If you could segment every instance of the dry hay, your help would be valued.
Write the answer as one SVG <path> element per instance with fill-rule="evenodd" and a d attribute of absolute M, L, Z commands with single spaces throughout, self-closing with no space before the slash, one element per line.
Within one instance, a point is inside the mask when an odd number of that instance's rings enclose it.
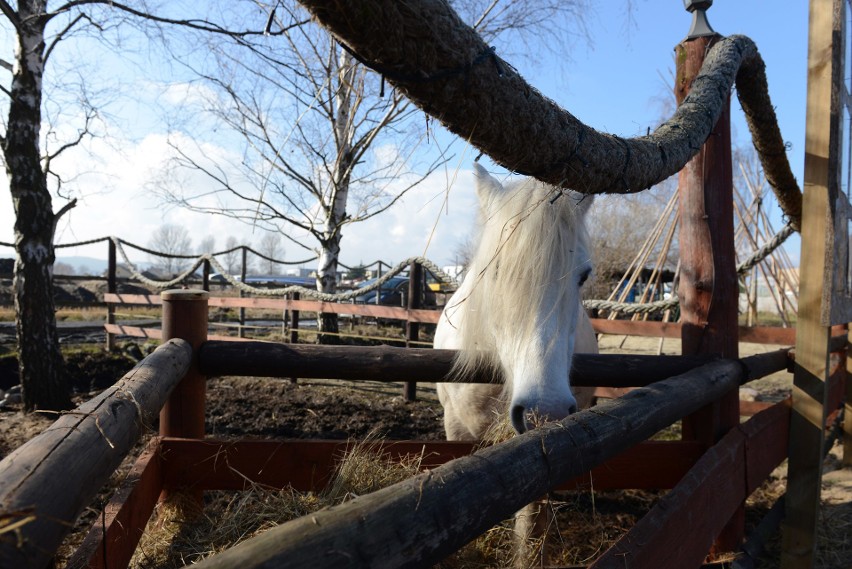
<path fill-rule="evenodd" d="M 331 483 L 323 493 L 301 493 L 289 488 L 280 490 L 256 485 L 243 492 L 209 492 L 202 512 L 180 501 L 161 505 L 149 524 L 130 566 L 136 569 L 169 569 L 185 566 L 222 551 L 287 521 L 377 490 L 410 477 L 421 471 L 422 455 L 410 455 L 398 461 L 377 452 L 377 441 L 374 437 L 363 442 L 353 443 L 339 462 Z M 600 492 L 588 488 L 578 491 L 552 493 L 548 505 L 553 512 L 547 538 L 548 564 L 556 566 L 574 566 L 588 564 L 616 542 L 664 496 L 664 491 L 621 490 Z M 456 553 L 434 567 L 442 569 L 505 567 L 517 565 L 513 519 L 497 525 Z M 852 531 L 852 504 L 847 503 L 836 507 L 822 507 L 817 567 L 827 569 L 847 568 L 852 551 L 848 542 Z M 785 490 L 785 465 L 781 466 L 746 502 L 747 535 Z M 775 531 L 767 546 L 767 552 L 757 562 L 757 568 L 775 567 L 780 553 L 780 532 Z M 530 567 L 537 561 L 532 557 L 543 545 L 539 540 L 526 549 L 532 554 L 523 564 Z M 494 443 L 512 435 L 510 430 L 498 428 Z"/>
<path fill-rule="evenodd" d="M 377 490 L 408 478 L 420 472 L 423 455 L 410 455 L 397 461 L 377 452 L 377 442 L 374 438 L 352 444 L 340 460 L 329 487 L 321 493 L 301 493 L 290 488 L 278 489 L 257 485 L 240 492 L 206 492 L 203 510 L 180 495 L 158 506 L 148 525 L 129 566 L 134 569 L 168 569 L 184 567 L 229 548 L 287 521 Z M 562 564 L 584 563 L 608 547 L 641 517 L 657 498 L 657 494 L 634 491 L 598 494 L 586 491 L 554 495 L 549 503 L 554 513 L 549 545 L 553 550 L 553 559 Z M 491 529 L 455 554 L 435 566 L 441 569 L 504 567 L 515 565 L 515 538 L 513 520 L 507 520 Z M 534 541 L 528 549 L 532 554 L 540 548 L 542 542 Z M 535 560 L 530 558 L 526 564 L 531 567 Z M 570 535 L 570 539 L 563 539 L 561 535 Z"/>

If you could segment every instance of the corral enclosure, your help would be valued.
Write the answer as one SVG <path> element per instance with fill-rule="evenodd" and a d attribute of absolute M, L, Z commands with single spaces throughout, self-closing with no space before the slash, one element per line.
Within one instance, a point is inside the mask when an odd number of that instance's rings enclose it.
<path fill-rule="evenodd" d="M 738 334 L 735 272 L 731 254 L 730 147 L 726 132 L 726 98 L 735 77 L 745 112 L 764 118 L 772 105 L 754 94 L 761 89 L 759 56 L 744 38 L 721 39 L 708 53 L 710 38 L 685 41 L 679 76 L 686 91 L 692 77 L 715 96 L 686 98 L 678 119 L 661 126 L 662 134 L 685 130 L 690 141 L 708 142 L 694 159 L 697 143 L 680 157 L 673 151 L 659 152 L 666 140 L 598 140 L 609 163 L 624 162 L 621 180 L 595 174 L 591 155 L 550 173 L 532 166 L 525 169 L 591 192 L 644 186 L 649 174 L 634 164 L 657 152 L 659 171 L 687 165 L 681 175 L 682 257 L 687 269 L 680 291 L 680 323 L 599 321 L 598 331 L 682 337 L 683 357 L 577 356 L 573 382 L 605 389 L 639 388 L 624 396 L 471 455 L 469 443 L 388 442 L 384 448 L 393 453 L 428 451 L 428 470 L 407 481 L 283 525 L 203 562 L 201 566 L 429 566 L 553 487 L 585 480 L 592 468 L 596 488 L 672 488 L 651 513 L 590 566 L 601 567 L 695 567 L 717 552 L 739 550 L 742 543 L 742 503 L 777 464 L 790 455 L 783 567 L 803 567 L 811 564 L 825 431 L 847 395 L 845 354 L 849 280 L 838 267 L 848 267 L 848 199 L 836 182 L 839 154 L 849 141 L 825 126 L 836 114 L 832 66 L 843 68 L 843 51 L 831 42 L 831 30 L 843 29 L 846 1 L 812 4 L 809 123 L 818 134 L 809 135 L 804 214 L 799 218 L 792 189 L 775 179 L 792 224 L 803 228 L 801 304 L 794 335 L 760 330 Z M 125 564 L 159 495 L 245 487 L 247 481 L 314 489 L 328 473 L 336 446 L 320 443 L 277 441 L 216 441 L 203 438 L 205 377 L 223 374 L 437 381 L 447 376 L 453 353 L 434 350 L 305 346 L 209 339 L 207 331 L 209 305 L 217 303 L 205 291 L 171 290 L 156 298 L 110 296 L 109 303 L 128 301 L 163 306 L 162 346 L 118 384 L 0 462 L 0 497 L 12 525 L 0 547 L 0 559 L 10 566 L 45 566 L 67 528 L 56 520 L 73 520 L 130 447 L 141 427 L 160 413 L 160 436 L 136 464 L 132 485 L 119 492 L 72 562 L 76 566 L 113 566 Z M 430 71 L 429 62 L 389 59 L 371 26 L 391 26 L 397 17 L 416 30 L 436 21 L 456 22 L 443 3 L 422 2 L 413 13 L 400 13 L 387 2 L 379 13 L 389 21 L 361 21 L 344 7 L 306 4 L 340 39 L 416 101 L 430 108 L 443 104 L 430 82 L 411 81 L 407 68 Z M 739 403 L 739 385 L 793 365 L 795 381 L 792 399 L 762 410 Z M 441 82 L 459 81 L 475 92 L 487 81 L 505 81 L 506 96 L 524 92 L 521 78 L 470 65 L 459 48 L 464 78 L 442 77 Z M 738 341 L 748 334 L 796 340 L 795 364 L 787 350 L 738 359 Z M 281 301 L 289 310 L 352 311 L 352 306 L 291 299 Z M 470 53 L 482 53 L 482 42 L 470 29 L 443 29 Z M 683 419 L 682 441 L 642 442 L 665 426 Z M 478 131 L 472 142 L 509 165 L 514 157 Z M 460 118 L 448 112 L 442 119 L 462 132 L 472 110 L 464 109 Z M 754 121 L 755 138 L 771 147 L 775 140 L 761 121 Z M 404 310 L 410 322 L 435 317 L 414 306 Z M 72 496 L 51 482 L 59 475 L 80 489 Z M 576 140 L 552 145 L 574 149 L 572 157 L 588 149 Z M 849 421 L 844 425 L 849 462 Z M 578 180 L 576 164 L 587 162 Z M 742 424 L 739 417 L 759 411 Z M 829 353 L 840 355 L 830 367 Z"/>

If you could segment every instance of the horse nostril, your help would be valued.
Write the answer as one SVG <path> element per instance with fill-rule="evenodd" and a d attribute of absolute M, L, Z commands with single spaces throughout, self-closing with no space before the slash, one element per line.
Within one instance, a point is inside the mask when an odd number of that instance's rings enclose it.
<path fill-rule="evenodd" d="M 525 414 L 525 408 L 520 405 L 514 405 L 511 410 L 510 417 L 513 428 L 519 434 L 524 433 L 527 429 Z"/>
<path fill-rule="evenodd" d="M 568 415 L 570 415 L 575 413 L 578 411 L 578 407 L 575 403 L 575 405 L 571 405 L 568 410 Z"/>

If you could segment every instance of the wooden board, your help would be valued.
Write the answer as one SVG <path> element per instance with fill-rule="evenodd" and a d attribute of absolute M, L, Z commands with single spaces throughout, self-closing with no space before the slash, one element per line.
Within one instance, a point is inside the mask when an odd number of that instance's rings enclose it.
<path fill-rule="evenodd" d="M 681 323 L 646 321 L 591 319 L 595 333 L 649 337 L 675 338 L 679 339 L 681 335 Z M 795 328 L 767 327 L 752 327 L 738 326 L 739 342 L 766 344 L 773 344 L 785 346 L 791 346 L 795 344 Z"/>
<path fill-rule="evenodd" d="M 705 558 L 718 534 L 725 526 L 730 516 L 741 507 L 744 501 L 785 457 L 790 413 L 790 402 L 782 402 L 763 412 L 731 431 L 702 457 L 675 488 L 669 493 L 621 539 L 589 567 L 596 569 L 621 569 L 626 566 L 636 569 L 655 569 L 659 567 L 698 567 Z"/>
<path fill-rule="evenodd" d="M 161 444 L 161 453 L 164 458 L 164 487 L 171 489 L 186 487 L 207 490 L 243 490 L 253 483 L 278 488 L 290 486 L 299 491 L 321 491 L 327 484 L 336 464 L 352 446 L 352 442 L 312 440 L 261 441 L 254 440 L 226 441 L 164 438 Z M 668 442 L 651 441 L 639 444 L 579 477 L 560 485 L 558 489 L 567 490 L 580 487 L 597 489 L 665 489 L 673 487 L 700 457 L 704 449 L 699 443 L 674 441 Z M 369 446 L 370 450 L 388 456 L 393 460 L 406 455 L 422 455 L 422 469 L 432 469 L 451 460 L 471 454 L 477 447 L 476 443 L 439 441 L 377 441 Z"/>
<path fill-rule="evenodd" d="M 211 307 L 267 309 L 280 311 L 291 310 L 355 315 L 369 317 L 402 320 L 413 322 L 436 324 L 442 311 L 434 309 L 418 309 L 368 304 L 340 303 L 306 300 L 294 300 L 279 298 L 210 297 L 208 301 Z M 104 299 L 107 304 L 130 304 L 154 306 L 162 303 L 159 296 L 151 295 L 105 294 Z"/>
<path fill-rule="evenodd" d="M 104 508 L 102 517 L 95 522 L 82 543 L 69 560 L 65 569 L 110 569 L 127 567 L 157 502 L 163 487 L 162 472 L 162 464 L 159 446 L 160 440 L 154 437 L 140 456 L 119 488 Z"/>
<path fill-rule="evenodd" d="M 834 220 L 832 216 L 837 191 L 838 161 L 838 110 L 832 106 L 832 80 L 841 73 L 840 57 L 841 47 L 834 42 L 842 21 L 841 14 L 846 0 L 811 0 L 809 14 L 808 89 L 806 118 L 805 161 L 800 266 L 799 310 L 797 320 L 796 362 L 792 395 L 793 408 L 791 427 L 786 508 L 783 530 L 781 565 L 783 569 L 810 568 L 814 561 L 823 457 L 826 385 L 830 365 L 828 353 L 832 287 L 837 260 L 833 259 L 834 247 Z"/>

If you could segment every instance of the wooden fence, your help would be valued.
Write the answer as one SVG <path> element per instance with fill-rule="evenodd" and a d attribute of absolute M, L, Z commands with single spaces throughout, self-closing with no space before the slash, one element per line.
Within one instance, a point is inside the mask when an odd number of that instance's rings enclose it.
<path fill-rule="evenodd" d="M 641 442 L 659 430 L 748 381 L 790 366 L 789 349 L 737 360 L 704 357 L 578 355 L 574 380 L 580 385 L 648 386 L 547 427 L 470 455 L 471 443 L 385 441 L 378 451 L 398 455 L 423 452 L 427 473 L 328 511 L 286 524 L 202 564 L 214 567 L 232 566 L 238 557 L 243 567 L 284 566 L 339 567 L 347 555 L 362 559 L 364 566 L 429 566 L 531 500 L 555 487 L 572 488 L 594 479 L 595 488 L 674 488 L 659 506 L 612 550 L 594 563 L 593 567 L 619 566 L 622 552 L 647 560 L 634 566 L 693 566 L 701 563 L 713 539 L 739 505 L 786 455 L 790 407 L 787 401 L 763 410 L 709 448 L 700 441 Z M 445 377 L 453 359 L 451 351 L 373 347 L 338 347 L 204 340 L 198 333 L 206 329 L 207 296 L 205 292 L 180 290 L 163 294 L 165 335 L 183 334 L 191 343 L 168 342 L 113 388 L 83 409 L 62 418 L 59 423 L 0 463 L 0 500 L 5 512 L 20 511 L 14 530 L 0 534 L 0 566 L 44 567 L 77 513 L 82 510 L 130 446 L 131 439 L 117 434 L 150 422 L 152 413 L 170 396 L 161 414 L 161 437 L 155 438 L 74 556 L 69 567 L 125 567 L 160 494 L 178 490 L 241 489 L 253 483 L 315 491 L 327 481 L 343 443 L 320 441 L 218 441 L 203 438 L 203 392 L 189 397 L 174 390 L 177 375 L 188 374 L 190 384 L 210 375 L 238 373 L 275 377 L 312 373 L 326 378 L 437 381 Z M 701 515 L 700 529 L 695 526 L 693 511 L 712 499 L 712 515 Z M 688 526 L 690 533 L 670 548 L 671 536 Z M 82 491 L 68 494 L 65 484 L 49 483 L 61 478 Z M 170 409 L 180 409 L 180 421 L 166 420 Z M 109 455 L 109 462 L 89 460 L 96 453 Z M 196 368 L 190 369 L 190 345 L 194 345 Z M 835 374 L 840 387 L 846 370 L 839 366 Z M 674 528 L 672 535 L 651 530 L 659 526 Z M 97 415 L 89 407 L 110 411 L 111 416 Z M 833 405 L 837 406 L 842 390 L 835 389 Z M 639 551 L 630 550 L 630 543 L 643 543 Z"/>

